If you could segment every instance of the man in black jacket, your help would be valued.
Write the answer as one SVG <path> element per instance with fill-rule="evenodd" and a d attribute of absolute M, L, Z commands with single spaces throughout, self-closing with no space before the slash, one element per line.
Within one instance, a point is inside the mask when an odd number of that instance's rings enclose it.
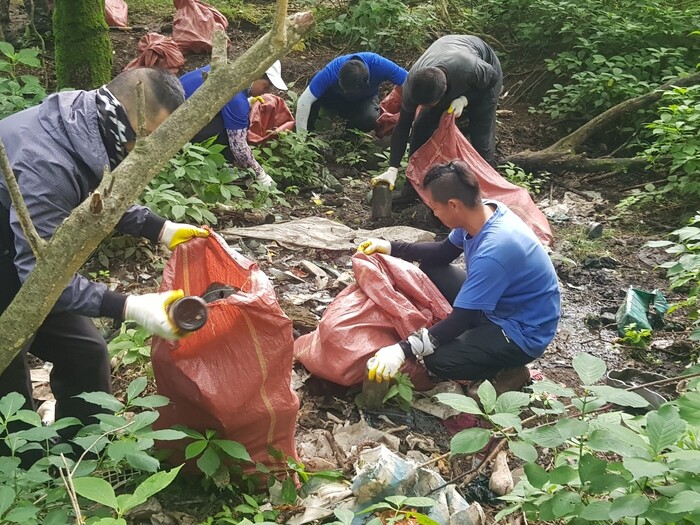
<path fill-rule="evenodd" d="M 415 63 L 409 71 L 407 79 L 403 86 L 403 98 L 399 119 L 391 138 L 390 169 L 372 180 L 373 185 L 385 180 L 393 188 L 410 135 L 409 156 L 427 142 L 438 127 L 441 115 L 447 111 L 459 118 L 465 109 L 469 122 L 469 139 L 476 150 L 490 165 L 495 165 L 495 132 L 497 103 L 502 89 L 502 72 L 500 63 L 492 48 L 478 37 L 466 35 L 449 35 L 436 40 Z M 421 105 L 420 113 L 415 114 Z"/>

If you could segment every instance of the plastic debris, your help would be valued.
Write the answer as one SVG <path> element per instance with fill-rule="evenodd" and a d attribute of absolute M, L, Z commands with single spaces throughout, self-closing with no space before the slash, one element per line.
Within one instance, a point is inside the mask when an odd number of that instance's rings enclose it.
<path fill-rule="evenodd" d="M 616 318 L 619 334 L 624 337 L 626 329 L 630 324 L 634 323 L 637 330 L 646 329 L 659 328 L 663 326 L 663 317 L 668 310 L 669 306 L 663 294 L 658 290 L 654 290 L 649 292 L 630 287 L 627 292 L 625 300 L 616 313 Z"/>

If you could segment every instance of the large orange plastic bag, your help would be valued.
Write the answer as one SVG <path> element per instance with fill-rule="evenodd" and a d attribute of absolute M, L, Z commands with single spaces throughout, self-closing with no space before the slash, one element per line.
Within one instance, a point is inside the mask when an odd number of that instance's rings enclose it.
<path fill-rule="evenodd" d="M 375 127 L 375 133 L 378 138 L 382 138 L 386 136 L 391 135 L 399 117 L 402 101 L 402 88 L 396 87 L 380 102 L 380 115 L 377 120 Z"/>
<path fill-rule="evenodd" d="M 138 56 L 128 64 L 124 69 L 125 70 L 141 67 L 151 67 L 155 68 L 166 69 L 175 74 L 179 72 L 180 68 L 185 64 L 185 59 L 178 46 L 172 38 L 153 32 L 143 36 L 140 40 L 138 46 Z"/>
<path fill-rule="evenodd" d="M 127 27 L 128 19 L 128 6 L 125 0 L 105 0 L 105 14 L 107 25 L 113 27 Z"/>
<path fill-rule="evenodd" d="M 213 7 L 199 0 L 172 0 L 177 10 L 173 22 L 172 38 L 177 42 L 183 54 L 192 53 L 210 53 L 212 49 L 213 35 L 216 30 L 226 30 L 228 26 L 228 19 Z"/>
<path fill-rule="evenodd" d="M 478 179 L 483 196 L 504 203 L 526 223 L 530 226 L 542 243 L 549 246 L 553 244 L 553 236 L 548 220 L 532 199 L 526 189 L 508 182 L 480 156 L 456 126 L 454 114 L 445 113 L 441 119 L 439 127 L 430 139 L 410 157 L 406 175 L 420 196 L 425 202 L 425 191 L 422 186 L 423 179 L 430 168 L 436 164 L 446 163 L 459 158 L 467 164 Z"/>
<path fill-rule="evenodd" d="M 178 246 L 164 269 L 161 291 L 182 288 L 186 295 L 202 295 L 212 283 L 221 283 L 241 290 L 226 298 L 208 304 L 208 322 L 203 328 L 178 341 L 169 341 L 154 337 L 152 360 L 158 393 L 170 398 L 170 404 L 162 408 L 158 423 L 163 429 L 179 423 L 202 432 L 208 429 L 215 429 L 222 438 L 237 441 L 245 445 L 253 459 L 273 467 L 283 466 L 286 462 L 273 459 L 268 452 L 270 447 L 296 458 L 294 441 L 295 423 L 300 402 L 291 387 L 293 352 L 293 324 L 278 305 L 272 285 L 256 264 L 230 249 L 219 236 L 213 234 L 207 238 L 196 238 Z"/>
<path fill-rule="evenodd" d="M 452 308 L 428 277 L 413 264 L 394 257 L 377 254 L 369 255 L 358 253 L 351 258 L 356 283 L 343 290 L 327 308 L 316 330 L 297 339 L 294 346 L 295 356 L 312 374 L 341 385 L 349 386 L 362 382 L 366 374 L 366 362 L 381 348 L 396 343 L 422 327 L 428 327 L 450 314 Z M 407 360 L 401 372 L 409 373 L 417 390 L 427 390 L 434 386 L 427 376 L 425 369 L 413 360 Z"/>
<path fill-rule="evenodd" d="M 291 112 L 283 99 L 273 94 L 266 93 L 263 96 L 265 103 L 256 102 L 252 105 L 249 115 L 250 122 L 248 132 L 248 142 L 255 144 L 263 143 L 283 131 L 288 131 L 293 129 L 295 124 L 295 120 Z"/>

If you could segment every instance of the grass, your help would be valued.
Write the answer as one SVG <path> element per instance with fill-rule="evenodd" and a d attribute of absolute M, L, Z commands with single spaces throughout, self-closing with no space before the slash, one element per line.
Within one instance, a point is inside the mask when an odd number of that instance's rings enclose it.
<path fill-rule="evenodd" d="M 241 0 L 207 0 L 207 3 L 219 10 L 230 22 L 243 21 L 262 26 L 271 21 L 275 6 L 274 2 L 266 5 L 248 3 Z M 166 19 L 174 17 L 175 9 L 172 0 L 128 0 L 130 23 L 137 25 L 157 19 Z"/>

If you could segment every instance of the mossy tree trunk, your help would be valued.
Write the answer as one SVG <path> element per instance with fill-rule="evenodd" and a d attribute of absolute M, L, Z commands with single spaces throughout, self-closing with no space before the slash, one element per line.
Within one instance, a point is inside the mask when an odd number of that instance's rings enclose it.
<path fill-rule="evenodd" d="M 112 76 L 112 50 L 108 27 L 105 20 L 104 0 L 56 0 L 54 4 L 53 24 L 55 39 L 55 52 L 57 83 L 58 88 L 92 89 L 110 81 Z"/>

